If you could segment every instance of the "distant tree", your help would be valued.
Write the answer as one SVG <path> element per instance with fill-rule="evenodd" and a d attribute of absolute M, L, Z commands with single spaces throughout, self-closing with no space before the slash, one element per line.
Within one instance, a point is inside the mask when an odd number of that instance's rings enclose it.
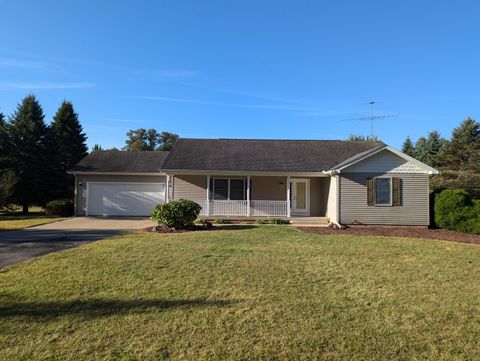
<path fill-rule="evenodd" d="M 159 134 L 157 142 L 158 145 L 156 149 L 162 151 L 167 151 L 171 150 L 172 147 L 175 142 L 179 137 L 179 135 L 177 134 L 165 131 L 163 131 Z"/>
<path fill-rule="evenodd" d="M 380 141 L 378 137 L 374 135 L 375 136 L 370 135 L 366 136 L 364 135 L 352 134 L 348 136 L 346 140 L 349 141 L 367 141 L 378 142 Z"/>
<path fill-rule="evenodd" d="M 428 164 L 434 167 L 438 167 L 442 163 L 442 159 L 444 154 L 444 150 L 448 143 L 448 141 L 442 137 L 438 131 L 434 130 L 429 133 L 427 139 L 428 156 L 427 163 Z"/>
<path fill-rule="evenodd" d="M 49 162 L 50 156 L 48 153 L 47 141 L 48 129 L 44 122 L 44 116 L 42 108 L 34 95 L 27 95 L 17 107 L 8 127 L 9 139 L 9 145 L 8 156 L 11 163 L 11 167 L 18 177 L 18 181 L 15 185 L 14 190 L 14 197 L 15 201 L 22 205 L 23 212 L 27 214 L 29 205 L 35 204 L 42 205 L 47 201 L 50 187 L 49 182 L 51 174 L 51 165 Z"/>
<path fill-rule="evenodd" d="M 91 148 L 91 152 L 96 151 L 101 151 L 103 150 L 101 145 L 97 144 L 96 144 Z"/>
<path fill-rule="evenodd" d="M 178 139 L 178 135 L 176 134 L 164 131 L 159 133 L 154 129 L 147 129 L 142 128 L 134 130 L 129 130 L 126 135 L 127 135 L 126 145 L 123 149 L 130 151 L 142 151 L 165 150 L 170 150 L 174 142 Z"/>
<path fill-rule="evenodd" d="M 133 130 L 129 130 L 126 135 L 127 135 L 125 150 L 132 151 L 154 151 L 157 141 L 157 136 L 158 134 L 155 129 L 151 129 L 147 130 L 143 128 Z"/>
<path fill-rule="evenodd" d="M 427 139 L 423 136 L 421 136 L 417 141 L 415 144 L 415 150 L 414 154 L 415 158 L 421 161 L 422 162 L 426 163 L 429 156 L 429 153 Z"/>
<path fill-rule="evenodd" d="M 53 145 L 55 149 L 56 159 L 56 170 L 58 173 L 56 180 L 56 191 L 55 198 L 66 198 L 73 197 L 74 185 L 74 178 L 66 172 L 88 154 L 88 148 L 85 142 L 87 138 L 79 121 L 77 112 L 75 113 L 72 103 L 65 100 L 62 103 L 54 117 L 51 126 Z"/>
<path fill-rule="evenodd" d="M 18 180 L 17 176 L 15 175 L 14 171 L 10 170 L 4 170 L 0 172 L 0 209 L 7 208 L 9 201 L 13 194 L 13 189 Z"/>
<path fill-rule="evenodd" d="M 415 155 L 415 146 L 410 137 L 408 135 L 402 146 L 402 152 L 410 156 L 414 157 Z"/>
<path fill-rule="evenodd" d="M 7 168 L 7 151 L 9 147 L 8 146 L 8 128 L 7 130 L 8 125 L 5 120 L 4 114 L 0 112 L 0 170 L 5 168 L 6 166 Z"/>
<path fill-rule="evenodd" d="M 453 170 L 469 170 L 480 171 L 480 123 L 469 117 L 461 123 L 461 125 L 453 130 L 451 139 L 445 149 L 444 156 L 445 160 L 444 167 Z"/>

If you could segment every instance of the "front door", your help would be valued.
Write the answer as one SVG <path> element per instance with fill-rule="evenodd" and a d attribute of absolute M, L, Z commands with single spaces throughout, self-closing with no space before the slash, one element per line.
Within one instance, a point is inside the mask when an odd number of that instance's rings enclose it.
<path fill-rule="evenodd" d="M 310 215 L 310 184 L 309 179 L 291 179 L 291 213 L 295 215 Z"/>

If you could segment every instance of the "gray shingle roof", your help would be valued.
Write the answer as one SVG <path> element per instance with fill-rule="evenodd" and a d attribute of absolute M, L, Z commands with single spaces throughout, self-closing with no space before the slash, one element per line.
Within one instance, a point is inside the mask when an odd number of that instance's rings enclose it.
<path fill-rule="evenodd" d="M 338 164 L 356 155 L 384 145 L 383 143 L 374 142 L 327 140 L 266 140 L 232 139 L 196 139 L 180 138 L 176 142 L 163 165 L 164 170 L 190 170 L 205 171 L 209 170 L 224 171 L 279 172 L 317 172 L 328 170 Z"/>
<path fill-rule="evenodd" d="M 160 151 L 146 151 L 142 152 L 128 151 L 94 151 L 83 159 L 69 171 L 74 172 L 110 172 L 114 173 L 118 172 L 123 173 L 153 173 L 160 172 L 168 152 Z"/>

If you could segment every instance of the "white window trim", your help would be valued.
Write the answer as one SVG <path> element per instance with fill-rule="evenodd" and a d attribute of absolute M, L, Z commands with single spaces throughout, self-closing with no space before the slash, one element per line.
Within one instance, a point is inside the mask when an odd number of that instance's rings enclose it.
<path fill-rule="evenodd" d="M 374 191 L 373 189 L 374 195 L 374 205 L 378 207 L 392 207 L 393 205 L 393 177 L 379 176 L 381 177 L 374 177 Z M 377 196 L 376 179 L 389 179 L 390 183 L 390 202 L 385 204 L 377 204 L 377 199 L 376 201 Z"/>
<path fill-rule="evenodd" d="M 213 201 L 222 202 L 222 201 L 226 202 L 231 201 L 245 201 L 246 199 L 245 184 L 246 186 L 246 179 L 242 177 L 234 178 L 217 177 L 213 177 L 212 198 Z M 231 186 L 230 185 L 231 180 L 242 180 L 243 182 L 243 194 L 245 199 L 239 200 L 231 200 L 230 197 Z M 227 199 L 225 200 L 216 200 L 215 197 L 215 184 L 217 179 L 220 180 L 227 180 Z"/>

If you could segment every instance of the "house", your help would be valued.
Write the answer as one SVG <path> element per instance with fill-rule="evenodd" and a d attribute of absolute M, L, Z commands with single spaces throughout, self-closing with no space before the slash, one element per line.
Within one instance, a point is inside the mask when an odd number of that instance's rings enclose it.
<path fill-rule="evenodd" d="M 425 226 L 429 224 L 429 177 L 439 172 L 435 169 L 383 143 L 375 142 L 324 140 L 258 140 L 236 139 L 192 139 L 180 138 L 169 152 L 147 152 L 95 151 L 78 163 L 70 172 L 75 175 L 75 215 L 102 216 L 148 216 L 156 204 L 183 198 L 194 200 L 202 206 L 202 215 L 206 217 L 274 217 L 278 218 L 303 217 L 327 217 L 332 223 L 349 224 L 408 225 Z"/>

